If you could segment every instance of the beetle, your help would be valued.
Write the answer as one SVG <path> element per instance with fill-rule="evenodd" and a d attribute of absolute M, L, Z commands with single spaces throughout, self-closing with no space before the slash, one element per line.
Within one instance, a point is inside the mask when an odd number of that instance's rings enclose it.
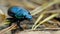
<path fill-rule="evenodd" d="M 7 13 L 9 13 L 7 14 L 13 18 L 8 18 L 6 19 L 10 20 L 11 23 L 9 25 L 10 27 L 12 23 L 16 23 L 20 30 L 24 30 L 23 29 L 20 25 L 20 22 L 25 20 L 32 21 L 32 17 L 29 11 L 21 7 L 17 6 L 13 6 L 9 8 Z"/>

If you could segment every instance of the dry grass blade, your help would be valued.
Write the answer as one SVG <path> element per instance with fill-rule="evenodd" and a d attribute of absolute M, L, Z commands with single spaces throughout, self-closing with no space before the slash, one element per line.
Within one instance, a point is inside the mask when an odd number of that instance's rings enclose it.
<path fill-rule="evenodd" d="M 34 27 L 34 25 L 35 27 L 37 23 L 42 19 L 44 15 L 47 11 L 44 11 L 44 12 L 40 14 L 40 15 L 37 19 L 33 26 L 32 25 L 32 30 Z"/>
<path fill-rule="evenodd" d="M 60 14 L 54 14 L 50 16 L 43 20 L 44 21 L 39 22 L 39 24 L 35 26 L 36 27 L 32 30 L 35 30 L 38 26 L 47 21 L 53 18 L 54 17 L 58 16 Z"/>
<path fill-rule="evenodd" d="M 41 7 L 39 7 L 32 11 L 31 13 L 31 15 L 34 15 L 40 12 L 39 11 L 41 12 L 42 11 L 47 8 L 55 4 L 55 3 L 57 3 L 58 1 L 55 0 L 53 2 L 50 2 L 50 4 L 49 3 L 46 3 L 42 5 L 42 8 Z M 43 15 L 39 16 L 39 18 L 37 20 L 34 25 L 33 25 L 32 30 L 34 27 L 42 17 Z M 40 8 L 41 10 L 39 10 Z M 38 10 L 38 11 L 37 10 Z M 37 11 L 37 12 L 36 11 Z"/>
<path fill-rule="evenodd" d="M 55 9 L 57 10 L 52 10 L 45 13 L 60 13 L 60 9 Z"/>
<path fill-rule="evenodd" d="M 41 6 L 40 6 L 36 8 L 30 12 L 32 14 L 38 10 L 41 9 Z"/>
<path fill-rule="evenodd" d="M 16 24 L 13 24 L 13 25 L 7 28 L 0 31 L 0 34 L 3 34 L 15 28 L 13 27 L 16 27 Z"/>
<path fill-rule="evenodd" d="M 23 0 L 22 4 L 27 8 L 32 9 L 36 8 L 36 6 L 33 6 L 35 5 L 31 3 L 26 0 Z"/>
<path fill-rule="evenodd" d="M 39 6 L 39 9 L 35 11 L 31 11 L 31 15 L 35 15 L 44 10 L 53 5 L 58 2 L 60 2 L 55 0 L 52 2 L 43 4 L 40 8 Z M 37 11 L 37 12 L 36 13 L 36 11 Z M 32 14 L 32 12 L 33 12 L 33 13 Z"/>
<path fill-rule="evenodd" d="M 60 28 L 44 28 L 42 29 L 51 30 L 60 30 Z"/>
<path fill-rule="evenodd" d="M 6 16 L 0 8 L 0 26 L 2 23 L 6 18 Z"/>
<path fill-rule="evenodd" d="M 42 19 L 44 15 L 43 14 L 39 16 L 36 21 L 32 27 L 32 30 L 36 24 Z"/>
<path fill-rule="evenodd" d="M 0 8 L 0 14 L 4 15 L 4 14 Z"/>

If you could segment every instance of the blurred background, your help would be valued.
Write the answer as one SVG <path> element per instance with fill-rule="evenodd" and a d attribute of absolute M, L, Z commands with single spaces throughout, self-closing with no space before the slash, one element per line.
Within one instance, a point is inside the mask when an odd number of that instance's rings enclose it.
<path fill-rule="evenodd" d="M 53 14 L 57 14 L 55 13 L 60 14 L 60 1 L 59 3 L 60 0 L 0 0 L 0 10 L 5 14 L 1 15 L 3 14 L 0 14 L 0 30 L 2 30 L 8 27 L 8 25 L 4 24 L 6 20 L 5 19 L 10 17 L 9 15 L 8 17 L 7 11 L 9 7 L 14 6 L 19 6 L 24 8 L 31 12 L 31 14 L 33 17 L 33 22 L 28 22 L 30 21 L 24 20 L 22 23 L 21 21 L 21 25 L 25 30 L 29 29 L 27 30 L 31 29 L 34 24 L 37 20 L 38 19 L 40 19 L 38 17 L 45 11 L 49 11 L 47 12 L 45 12 L 45 13 L 42 19 L 41 20 L 41 21 L 48 17 L 49 16 Z M 48 31 L 50 32 L 46 33 L 49 34 L 50 33 L 51 34 L 51 32 L 50 31 L 55 31 L 56 30 L 56 31 L 60 30 L 60 15 L 57 16 L 53 18 L 54 19 L 49 20 L 45 23 L 41 24 L 38 28 L 37 26 L 37 30 L 44 30 L 44 32 L 46 32 L 46 30 L 50 30 Z M 58 34 L 60 33 L 60 31 L 57 33 Z M 43 31 L 42 34 L 44 34 Z M 53 32 L 54 34 L 56 33 L 54 32 Z M 8 33 L 10 34 L 10 32 Z M 8 34 L 7 32 L 6 34 Z M 41 7 L 41 8 L 40 9 L 40 7 Z M 40 12 L 39 13 L 39 11 L 40 11 Z M 39 22 L 40 22 L 40 21 L 39 20 Z M 46 29 L 44 29 L 44 28 L 45 28 Z M 54 29 L 52 29 L 52 28 L 53 28 Z M 55 28 L 56 28 L 57 29 L 55 29 Z M 37 33 L 38 33 L 38 32 L 37 31 Z M 41 33 L 41 32 L 40 31 L 40 33 Z M 21 34 L 22 34 L 22 33 L 21 32 Z M 24 33 L 23 32 L 23 34 L 24 34 Z M 51 28 L 51 29 L 50 29 L 50 28 Z"/>

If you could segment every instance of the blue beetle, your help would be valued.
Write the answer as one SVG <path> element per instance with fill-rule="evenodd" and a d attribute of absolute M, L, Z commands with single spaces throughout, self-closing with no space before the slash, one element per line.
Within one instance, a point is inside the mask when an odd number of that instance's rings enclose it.
<path fill-rule="evenodd" d="M 25 19 L 32 20 L 32 16 L 31 16 L 30 12 L 29 12 L 25 9 L 21 7 L 15 6 L 11 7 L 8 11 L 8 15 L 9 15 L 18 19 Z"/>
<path fill-rule="evenodd" d="M 17 6 L 13 6 L 9 8 L 8 11 L 8 15 L 12 17 L 13 18 L 8 18 L 6 19 L 10 20 L 11 23 L 9 25 L 10 27 L 12 23 L 16 23 L 19 27 L 20 30 L 24 30 L 23 29 L 20 25 L 20 22 L 24 20 L 30 20 L 31 21 L 32 20 L 32 16 L 31 16 L 30 12 L 27 12 L 29 11 L 21 7 Z"/>

